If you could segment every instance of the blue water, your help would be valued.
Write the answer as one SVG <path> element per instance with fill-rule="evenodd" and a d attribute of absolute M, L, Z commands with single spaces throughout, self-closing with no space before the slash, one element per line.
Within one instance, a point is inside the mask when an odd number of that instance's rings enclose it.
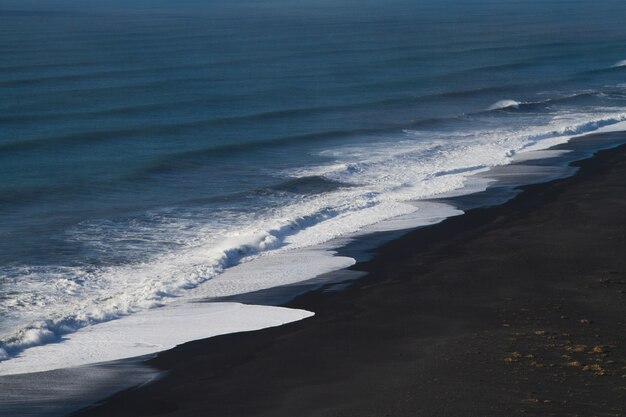
<path fill-rule="evenodd" d="M 0 347 L 6 356 L 89 324 L 153 306 L 219 275 L 224 268 L 258 254 L 321 243 L 389 217 L 407 213 L 407 202 L 463 187 L 468 174 L 509 162 L 510 156 L 550 138 L 591 131 L 626 119 L 626 66 L 614 66 L 626 58 L 626 3 L 621 0 L 459 1 L 181 1 L 0 1 Z M 175 272 L 161 266 L 177 258 Z M 500 100 L 516 100 L 509 107 Z"/>

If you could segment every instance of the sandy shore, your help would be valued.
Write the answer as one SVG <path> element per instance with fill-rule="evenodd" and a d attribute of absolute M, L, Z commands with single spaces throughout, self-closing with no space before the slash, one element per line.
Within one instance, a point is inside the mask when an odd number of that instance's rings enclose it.
<path fill-rule="evenodd" d="M 523 193 L 502 206 L 477 209 L 432 227 L 417 230 L 380 248 L 372 261 L 355 266 L 370 273 L 347 290 L 339 292 L 314 291 L 296 299 L 288 305 L 317 312 L 315 318 L 253 333 L 233 334 L 185 344 L 156 357 L 149 363 L 168 372 L 160 381 L 115 395 L 102 405 L 80 412 L 78 416 L 343 416 L 487 416 L 548 415 L 619 416 L 626 412 L 626 145 L 578 163 L 581 169 L 574 177 L 526 187 Z"/>

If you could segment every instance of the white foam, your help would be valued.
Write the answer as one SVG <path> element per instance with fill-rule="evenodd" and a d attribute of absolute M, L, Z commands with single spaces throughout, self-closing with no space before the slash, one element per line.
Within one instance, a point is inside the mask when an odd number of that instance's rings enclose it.
<path fill-rule="evenodd" d="M 518 109 L 521 104 L 520 102 L 513 100 L 502 100 L 493 104 L 486 109 L 489 110 L 495 110 L 511 108 Z"/>
<path fill-rule="evenodd" d="M 314 314 L 304 310 L 233 303 L 180 303 L 163 308 L 148 310 L 120 319 L 87 327 L 78 332 L 66 336 L 62 342 L 43 345 L 29 349 L 16 358 L 0 363 L 0 375 L 8 375 L 47 371 L 61 368 L 72 367 L 151 354 L 165 350 L 188 341 L 230 333 L 256 330 L 276 326 L 310 317 Z"/>

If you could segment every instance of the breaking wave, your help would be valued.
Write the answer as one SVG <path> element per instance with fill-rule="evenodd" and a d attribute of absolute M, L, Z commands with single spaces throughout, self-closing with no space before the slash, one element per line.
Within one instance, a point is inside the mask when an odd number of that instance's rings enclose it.
<path fill-rule="evenodd" d="M 489 110 L 498 110 L 511 108 L 516 109 L 520 108 L 519 107 L 522 103 L 519 102 L 514 100 L 502 100 L 493 104 L 486 109 Z"/>

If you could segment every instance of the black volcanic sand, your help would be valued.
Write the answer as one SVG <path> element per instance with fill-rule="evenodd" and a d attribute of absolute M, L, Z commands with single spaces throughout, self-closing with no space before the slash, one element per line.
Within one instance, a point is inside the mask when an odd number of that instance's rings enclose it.
<path fill-rule="evenodd" d="M 314 318 L 272 329 L 229 335 L 188 343 L 159 355 L 148 363 L 169 373 L 157 382 L 113 396 L 102 405 L 80 412 L 78 416 L 299 416 L 575 416 L 624 416 L 626 409 L 626 145 L 576 164 L 582 168 L 574 177 L 527 187 L 518 197 L 499 207 L 476 209 L 435 226 L 420 229 L 382 247 L 373 260 L 356 266 L 371 273 L 343 292 L 314 291 L 296 299 L 288 305 L 317 312 Z"/>

